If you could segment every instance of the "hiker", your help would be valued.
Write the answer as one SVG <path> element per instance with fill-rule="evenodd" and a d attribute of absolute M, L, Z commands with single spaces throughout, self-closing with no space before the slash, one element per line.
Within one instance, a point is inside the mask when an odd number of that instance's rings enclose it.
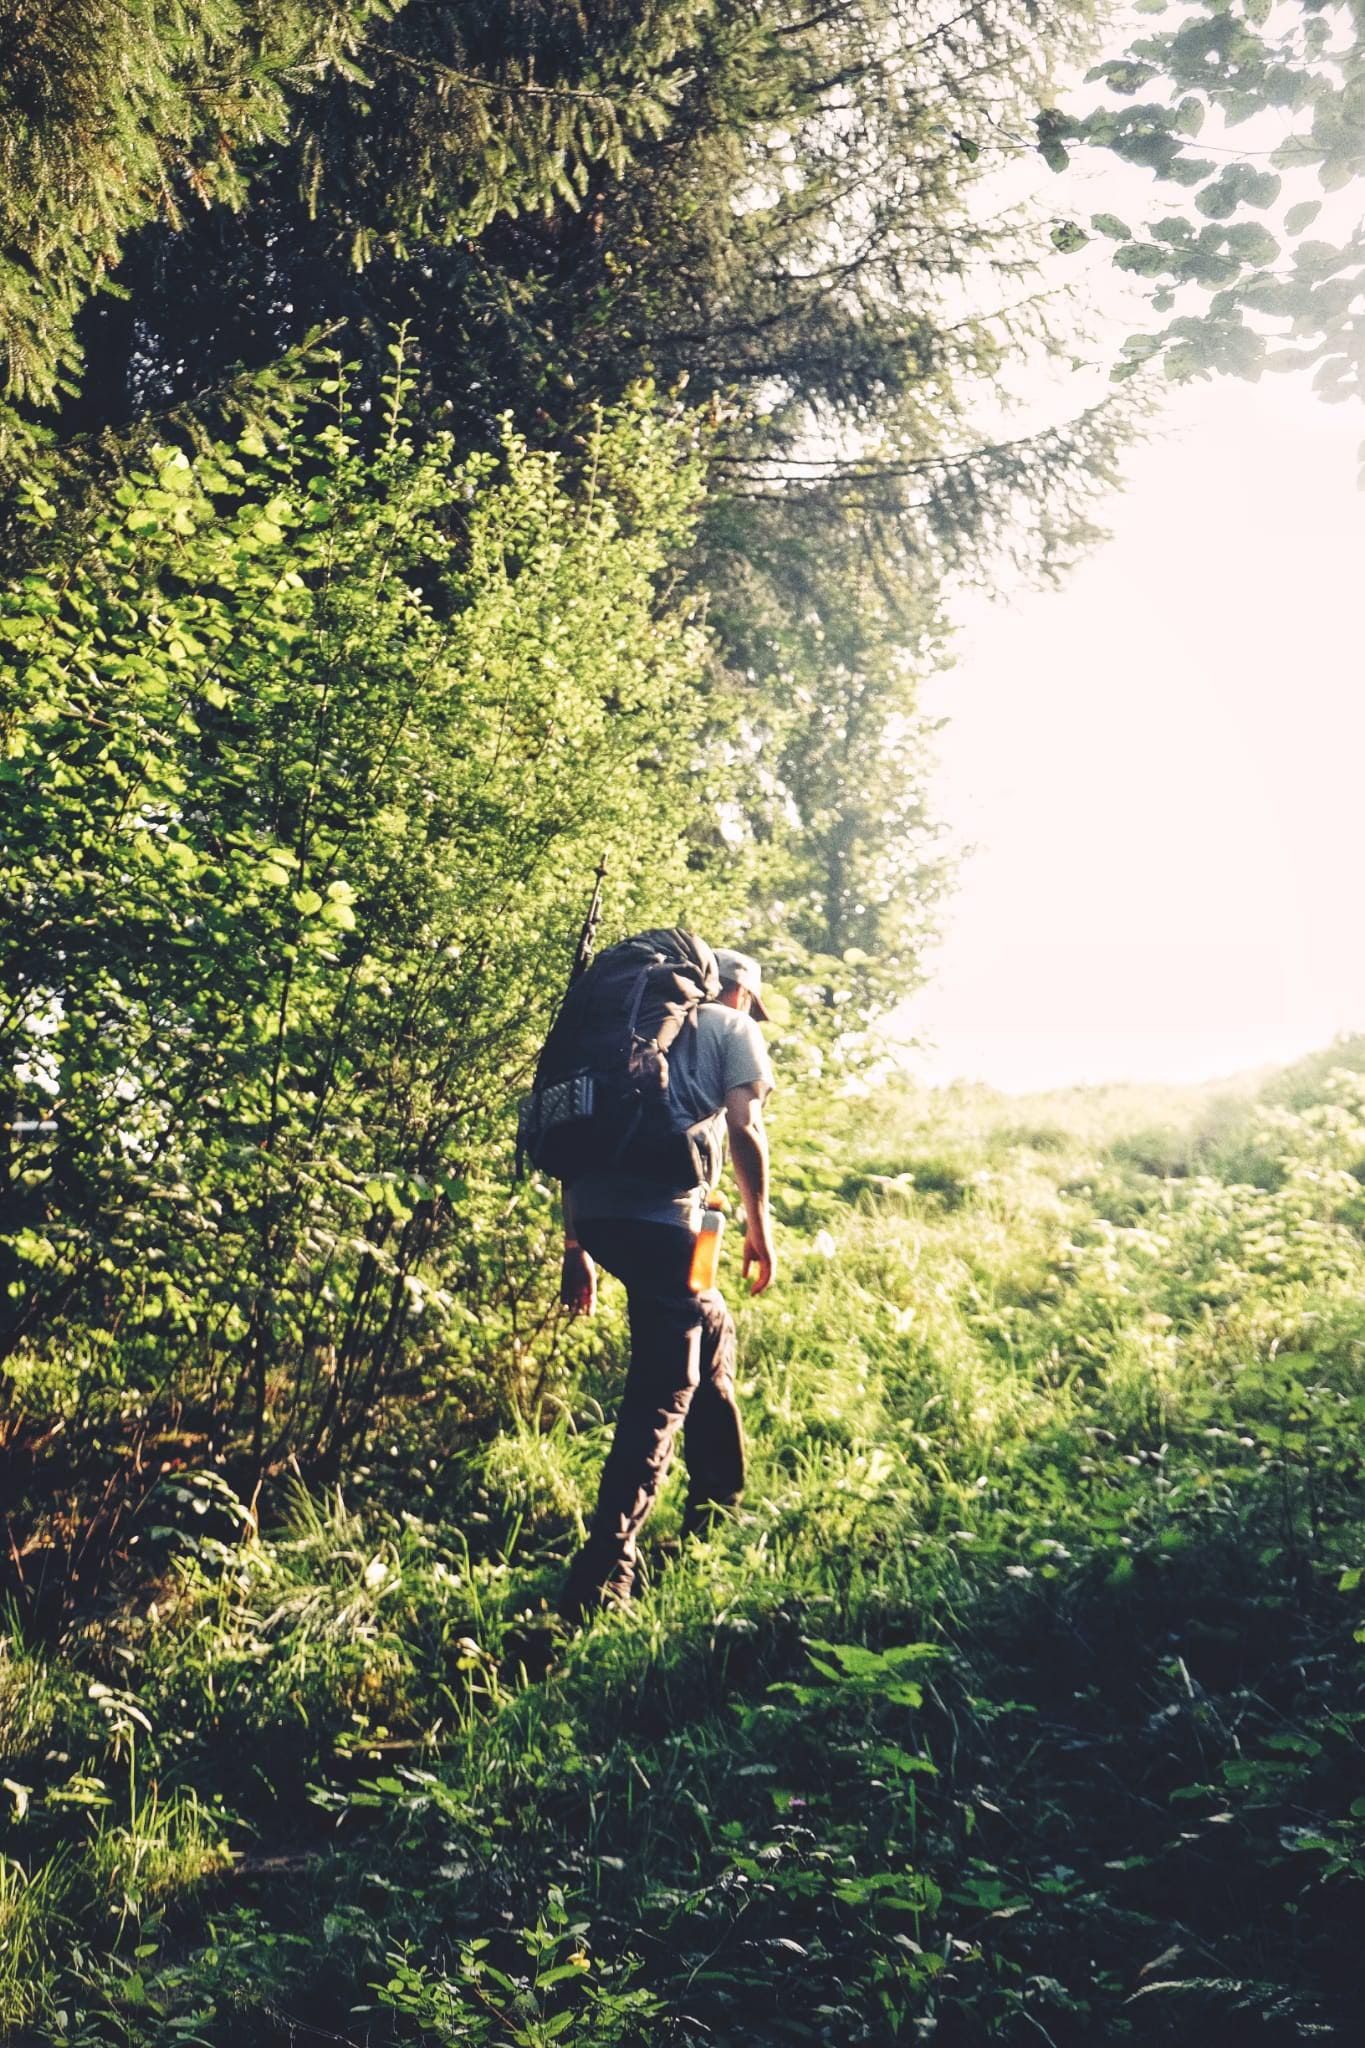
<path fill-rule="evenodd" d="M 744 953 L 717 948 L 718 994 L 700 1004 L 668 1054 L 668 1093 L 702 1133 L 713 1167 L 710 1180 L 679 1191 L 638 1175 L 599 1171 L 565 1181 L 562 1301 L 573 1313 L 593 1314 L 598 1264 L 626 1286 L 631 1350 L 628 1374 L 588 1540 L 571 1567 L 561 1609 L 572 1620 L 593 1606 L 628 1600 L 634 1583 L 638 1534 L 666 1472 L 680 1425 L 688 1480 L 684 1535 L 704 1532 L 716 1510 L 738 1503 L 744 1476 L 743 1432 L 734 1387 L 736 1336 L 733 1319 L 717 1287 L 695 1291 L 688 1281 L 702 1218 L 719 1173 L 727 1133 L 744 1212 L 743 1271 L 756 1295 L 770 1286 L 776 1263 L 768 1205 L 768 1152 L 761 1107 L 774 1082 L 759 1023 L 766 1020 L 760 966 Z"/>

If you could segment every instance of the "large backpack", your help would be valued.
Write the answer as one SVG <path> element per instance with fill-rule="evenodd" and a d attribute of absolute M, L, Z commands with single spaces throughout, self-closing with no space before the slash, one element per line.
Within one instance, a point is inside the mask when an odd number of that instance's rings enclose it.
<path fill-rule="evenodd" d="M 604 950 L 572 984 L 541 1052 L 532 1093 L 522 1105 L 518 1148 L 544 1173 L 566 1182 L 594 1173 L 621 1172 L 679 1190 L 711 1182 L 716 1164 L 704 1125 L 690 1122 L 669 1088 L 669 1054 L 685 1031 L 695 1031 L 699 1005 L 719 995 L 721 980 L 713 952 L 702 940 L 679 928 L 648 931 Z"/>

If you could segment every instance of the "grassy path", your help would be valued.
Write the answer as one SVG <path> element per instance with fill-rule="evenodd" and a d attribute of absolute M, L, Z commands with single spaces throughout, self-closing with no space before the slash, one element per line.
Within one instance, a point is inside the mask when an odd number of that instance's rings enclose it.
<path fill-rule="evenodd" d="M 1073 1098 L 1033 1105 L 895 1097 L 825 1107 L 824 1130 L 783 1131 L 786 1284 L 746 1316 L 742 1357 L 754 1470 L 747 1509 L 709 1545 L 677 1558 L 672 1497 L 652 1527 L 650 1589 L 634 1610 L 564 1641 L 543 1616 L 599 1465 L 620 1329 L 609 1321 L 569 1414 L 453 1461 L 381 1450 L 339 1497 L 293 1497 L 262 1540 L 238 1541 L 231 1501 L 211 1479 L 167 1490 L 163 1531 L 117 1601 L 44 1650 L 14 1631 L 0 1673 L 7 1820 L 0 1877 L 0 2008 L 17 2040 L 131 2044 L 427 2041 L 520 2047 L 831 2042 L 1265 2044 L 1358 2037 L 1357 1946 L 1365 1918 L 1361 1458 L 1365 1397 L 1365 1084 L 1320 1062 L 1253 1101 Z"/>

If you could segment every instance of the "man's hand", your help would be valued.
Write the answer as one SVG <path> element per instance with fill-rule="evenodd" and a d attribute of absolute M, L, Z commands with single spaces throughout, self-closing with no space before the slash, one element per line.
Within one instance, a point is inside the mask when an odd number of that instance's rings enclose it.
<path fill-rule="evenodd" d="M 777 1268 L 777 1260 L 769 1220 L 765 1215 L 757 1231 L 751 1223 L 746 1228 L 744 1244 L 742 1270 L 744 1277 L 749 1277 L 751 1266 L 757 1268 L 749 1290 L 755 1296 L 764 1292 L 771 1283 Z"/>
<path fill-rule="evenodd" d="M 560 1298 L 562 1306 L 575 1316 L 580 1315 L 591 1317 L 595 1310 L 597 1286 L 596 1268 L 592 1259 L 581 1246 L 565 1246 L 562 1263 Z"/>

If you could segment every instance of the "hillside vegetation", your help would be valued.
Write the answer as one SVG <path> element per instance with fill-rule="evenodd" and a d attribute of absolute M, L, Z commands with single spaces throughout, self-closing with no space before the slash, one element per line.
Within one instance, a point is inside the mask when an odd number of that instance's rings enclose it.
<path fill-rule="evenodd" d="M 1353 2040 L 1362 1884 L 1360 1457 L 1365 1100 L 1360 1043 L 1226 1096 L 1076 1095 L 1037 1105 L 868 1087 L 879 1024 L 920 986 L 950 877 L 920 685 L 944 666 L 961 592 L 1056 578 L 1083 555 L 1163 370 L 1174 378 L 1307 365 L 1329 396 L 1359 385 L 1359 235 L 1335 248 L 1309 229 L 1360 174 L 1361 13 L 1343 0 L 1183 0 L 1066 104 L 1110 16 L 1086 0 L 319 0 L 23 0 L 0 27 L 0 1853 L 0 2036 L 96 2048 L 880 2044 Z M 760 956 L 775 996 L 782 1282 L 743 1315 L 751 1491 L 701 1548 L 661 1504 L 637 1605 L 570 1636 L 553 1606 L 599 1472 L 623 1361 L 621 1304 L 571 1325 L 557 1304 L 553 1191 L 511 1173 L 517 1107 L 565 985 L 595 874 L 606 880 L 601 941 L 673 922 Z M 1097 248 L 1151 287 L 1151 323 L 1111 352 L 1088 301 Z M 1073 150 L 1151 169 L 1157 219 L 1092 214 Z M 1256 116 L 1257 160 L 1195 138 Z"/>
<path fill-rule="evenodd" d="M 746 1506 L 704 1546 L 679 1551 L 672 1492 L 649 1528 L 647 1593 L 570 1638 L 548 1613 L 599 1469 L 623 1341 L 615 1294 L 573 1358 L 508 1425 L 447 1454 L 435 1414 L 412 1411 L 334 1491 L 277 1479 L 252 1502 L 164 1440 L 161 1474 L 100 1587 L 64 1617 L 15 1608 L 0 1674 L 6 1817 L 0 1880 L 0 2012 L 16 2040 L 137 2045 L 343 2041 L 625 2048 L 634 2043 L 1267 2043 L 1356 2038 L 1355 1948 L 1365 1890 L 1360 1492 L 1365 1380 L 1365 1045 L 1355 1042 L 1243 1095 L 1082 1093 L 1027 1104 L 977 1094 L 778 1097 L 783 1280 L 742 1316 L 742 1389 L 753 1458 Z"/>

